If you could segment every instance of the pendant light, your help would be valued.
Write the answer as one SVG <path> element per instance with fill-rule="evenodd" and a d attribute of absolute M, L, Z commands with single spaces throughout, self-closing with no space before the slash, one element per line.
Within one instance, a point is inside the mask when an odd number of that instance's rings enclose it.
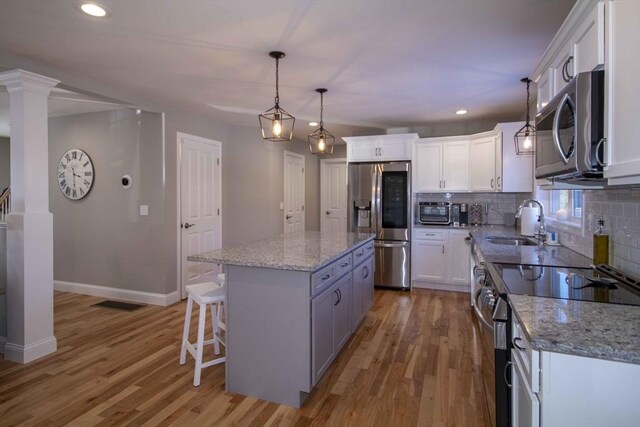
<path fill-rule="evenodd" d="M 268 55 L 276 60 L 276 87 L 275 106 L 259 115 L 259 120 L 263 139 L 273 141 L 287 141 L 292 139 L 295 118 L 279 106 L 279 60 L 285 57 L 285 52 L 273 51 Z"/>
<path fill-rule="evenodd" d="M 520 80 L 522 82 L 527 84 L 527 94 L 526 121 L 524 126 L 515 134 L 514 139 L 516 151 L 517 155 L 532 155 L 535 151 L 535 143 L 536 131 L 535 127 L 530 124 L 530 83 L 533 81 L 527 77 Z"/>
<path fill-rule="evenodd" d="M 320 120 L 319 125 L 320 127 L 308 135 L 309 146 L 311 154 L 322 156 L 323 155 L 331 155 L 333 152 L 335 137 L 329 132 L 324 129 L 323 116 L 323 96 L 328 90 L 324 88 L 317 88 L 316 92 L 320 93 L 320 107 L 321 105 L 320 114 Z"/>

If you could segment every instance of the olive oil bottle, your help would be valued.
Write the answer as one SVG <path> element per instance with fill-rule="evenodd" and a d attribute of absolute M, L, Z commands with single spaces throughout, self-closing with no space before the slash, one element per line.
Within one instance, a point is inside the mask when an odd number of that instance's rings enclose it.
<path fill-rule="evenodd" d="M 604 224 L 605 222 L 603 217 L 599 217 L 597 229 L 593 237 L 593 265 L 604 264 L 609 264 L 609 238 L 608 234 L 604 230 Z"/>

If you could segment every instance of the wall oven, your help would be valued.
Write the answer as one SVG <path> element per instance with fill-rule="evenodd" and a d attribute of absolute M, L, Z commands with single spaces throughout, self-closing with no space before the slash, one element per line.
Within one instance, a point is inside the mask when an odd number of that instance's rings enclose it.
<path fill-rule="evenodd" d="M 536 118 L 536 131 L 535 172 L 536 178 L 554 178 L 558 180 L 597 180 L 603 178 L 604 130 L 604 70 L 577 74 L 541 111 Z"/>

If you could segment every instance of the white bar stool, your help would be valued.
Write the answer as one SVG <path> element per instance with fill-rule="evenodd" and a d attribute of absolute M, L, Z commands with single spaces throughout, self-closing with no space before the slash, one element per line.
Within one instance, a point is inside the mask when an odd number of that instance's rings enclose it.
<path fill-rule="evenodd" d="M 220 357 L 204 362 L 203 361 L 203 352 L 204 346 L 214 344 L 214 351 L 216 355 L 220 354 L 220 344 L 226 347 L 226 345 L 220 334 L 221 329 L 226 331 L 226 325 L 222 321 L 222 312 L 224 311 L 225 291 L 224 287 L 215 282 L 207 282 L 203 283 L 186 286 L 188 297 L 180 357 L 180 365 L 186 364 L 186 354 L 187 350 L 195 358 L 194 386 L 200 386 L 201 369 L 225 362 L 225 357 Z M 195 346 L 188 341 L 193 303 L 194 301 L 200 306 L 197 339 Z M 206 322 L 206 316 L 207 306 L 211 307 L 213 338 L 209 340 L 204 340 L 204 334 Z"/>

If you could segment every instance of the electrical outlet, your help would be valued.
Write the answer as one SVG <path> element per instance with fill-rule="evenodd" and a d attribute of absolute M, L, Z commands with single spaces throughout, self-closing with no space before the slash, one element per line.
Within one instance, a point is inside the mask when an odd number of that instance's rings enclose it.
<path fill-rule="evenodd" d="M 149 214 L 149 209 L 148 205 L 140 205 L 139 210 L 140 217 L 141 216 L 148 216 Z"/>

